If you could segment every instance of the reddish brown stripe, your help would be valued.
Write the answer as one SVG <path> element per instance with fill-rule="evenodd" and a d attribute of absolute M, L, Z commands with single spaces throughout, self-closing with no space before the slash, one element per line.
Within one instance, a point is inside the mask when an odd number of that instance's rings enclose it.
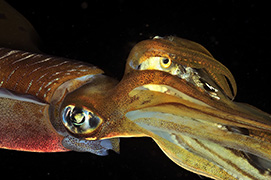
<path fill-rule="evenodd" d="M 103 71 L 91 65 L 82 62 L 69 60 L 64 58 L 54 57 L 46 55 L 36 54 L 20 51 L 13 51 L 8 49 L 0 48 L 0 87 L 9 89 L 14 91 L 18 93 L 25 93 L 30 94 L 37 97 L 42 100 L 48 102 L 49 98 L 57 87 L 68 80 L 90 74 L 98 74 L 103 72 Z"/>

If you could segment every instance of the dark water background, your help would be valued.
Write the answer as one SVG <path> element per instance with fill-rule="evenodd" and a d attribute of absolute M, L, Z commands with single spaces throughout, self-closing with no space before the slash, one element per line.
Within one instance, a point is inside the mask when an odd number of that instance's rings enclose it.
<path fill-rule="evenodd" d="M 258 107 L 263 110 L 271 113 L 270 75 L 270 37 L 270 6 L 267 0 L 265 5 L 259 1 L 148 1 L 94 1 L 72 0 L 47 1 L 43 0 L 31 1 L 25 1 L 8 0 L 8 2 L 31 22 L 43 40 L 43 52 L 50 54 L 89 62 L 105 70 L 108 75 L 121 79 L 124 71 L 125 61 L 131 48 L 139 41 L 158 35 L 162 36 L 169 35 L 174 35 L 195 41 L 206 47 L 213 55 L 217 59 L 227 66 L 232 72 L 236 79 L 238 87 L 238 91 L 236 101 L 246 102 Z M 65 179 L 73 178 L 80 179 L 132 179 L 193 179 L 198 180 L 202 178 L 195 174 L 191 173 L 176 165 L 166 157 L 156 144 L 151 139 L 143 138 L 131 138 L 121 140 L 121 155 L 112 153 L 108 156 L 101 157 L 87 153 L 80 153 L 74 152 L 45 154 L 0 150 L 0 170 L 2 177 L 9 178 L 32 179 L 44 178 Z"/>

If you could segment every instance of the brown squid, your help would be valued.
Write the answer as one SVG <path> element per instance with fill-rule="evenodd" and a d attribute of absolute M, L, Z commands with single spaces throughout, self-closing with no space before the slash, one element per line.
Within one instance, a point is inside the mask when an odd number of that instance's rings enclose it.
<path fill-rule="evenodd" d="M 58 113 L 57 109 L 66 94 L 70 92 L 86 83 L 100 81 L 103 83 L 93 85 L 93 91 L 97 91 L 101 93 L 107 89 L 115 85 L 116 81 L 106 76 L 102 75 L 103 71 L 93 66 L 77 61 L 73 61 L 61 58 L 9 49 L 0 48 L 0 100 L 1 107 L 0 120 L 0 146 L 3 148 L 27 151 L 44 152 L 55 152 L 71 150 L 91 152 L 100 155 L 106 155 L 108 149 L 113 149 L 118 152 L 118 140 L 115 139 L 102 141 L 88 141 L 70 136 L 58 120 Z"/>
<path fill-rule="evenodd" d="M 107 155 L 107 150 L 112 149 L 118 152 L 119 147 L 119 143 L 118 139 L 114 139 L 98 141 L 88 141 L 71 136 L 65 129 L 60 121 L 56 121 L 58 114 L 57 108 L 67 93 L 77 88 L 86 83 L 100 80 L 101 84 L 94 85 L 93 89 L 100 93 L 113 86 L 117 81 L 106 76 L 102 75 L 103 71 L 92 65 L 77 61 L 35 53 L 26 52 L 24 51 L 41 52 L 38 48 L 41 41 L 33 26 L 19 13 L 4 1 L 0 0 L 0 99 L 0 107 L 1 111 L 0 116 L 0 147 L 2 148 L 26 151 L 43 152 L 59 152 L 73 150 L 91 152 L 100 155 Z M 20 49 L 25 51 L 7 49 L 6 47 L 14 49 Z"/>
<path fill-rule="evenodd" d="M 119 82 L 104 75 L 102 70 L 94 66 L 82 62 L 30 52 L 0 48 L 0 148 L 38 152 L 59 152 L 71 150 L 91 152 L 100 155 L 106 155 L 109 149 L 119 152 L 119 138 L 130 137 L 152 137 L 166 155 L 178 165 L 195 173 L 215 179 L 271 179 L 271 116 L 252 106 L 232 101 L 236 94 L 237 88 L 234 78 L 230 71 L 213 57 L 204 47 L 191 41 L 170 36 L 165 38 L 158 37 L 138 43 L 132 50 L 128 58 L 124 78 Z M 29 42 L 30 48 L 34 45 Z"/>
<path fill-rule="evenodd" d="M 127 62 L 126 73 L 121 82 L 112 89 L 101 95 L 94 98 L 89 88 L 91 88 L 90 84 L 84 86 L 67 95 L 62 104 L 60 110 L 64 114 L 62 120 L 67 130 L 74 135 L 89 140 L 96 140 L 120 137 L 138 137 L 145 136 L 153 138 L 164 152 L 177 164 L 193 172 L 216 179 L 270 179 L 271 159 L 271 124 L 270 115 L 249 105 L 233 102 L 232 99 L 236 92 L 235 82 L 228 69 L 212 58 L 212 68 L 216 69 L 217 76 L 223 75 L 229 79 L 233 87 L 233 96 L 228 89 L 229 85 L 219 82 L 219 78 L 213 77 L 209 66 L 190 65 L 178 60 L 178 51 L 169 51 L 179 45 L 182 51 L 189 51 L 192 47 L 195 56 L 202 52 L 208 54 L 206 49 L 195 43 L 185 40 L 186 47 L 179 43 L 183 40 L 176 37 L 156 38 L 137 44 L 131 52 Z M 83 120 L 80 125 L 72 123 L 71 116 L 77 110 L 90 112 L 96 115 L 93 119 L 93 128 L 87 128 Z M 159 64 L 173 62 L 164 69 L 155 68 L 158 62 L 149 62 L 144 65 L 144 60 L 156 61 L 158 59 Z M 171 47 L 167 41 L 172 41 L 176 44 Z M 179 71 L 165 69 L 178 67 Z M 169 54 L 177 59 L 169 59 Z M 202 59 L 208 64 L 208 59 Z M 165 57 L 169 60 L 164 61 Z M 219 70 L 221 66 L 223 70 Z"/>

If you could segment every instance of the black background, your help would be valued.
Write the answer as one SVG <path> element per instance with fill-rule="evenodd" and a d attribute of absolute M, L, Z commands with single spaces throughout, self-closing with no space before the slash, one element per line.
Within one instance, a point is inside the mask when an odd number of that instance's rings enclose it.
<path fill-rule="evenodd" d="M 131 48 L 139 41 L 155 36 L 174 35 L 195 41 L 206 47 L 213 55 L 217 59 L 227 66 L 232 72 L 236 79 L 238 87 L 237 101 L 246 102 L 270 113 L 271 102 L 270 87 L 270 9 L 268 0 L 265 5 L 259 1 L 148 1 L 89 1 L 77 0 L 69 1 L 65 0 L 53 1 L 44 0 L 32 1 L 21 1 L 9 0 L 8 2 L 31 22 L 43 40 L 43 52 L 48 54 L 71 58 L 89 62 L 105 70 L 108 75 L 121 79 L 124 71 L 125 61 Z M 84 178 L 91 179 L 103 178 L 118 179 L 202 179 L 198 175 L 191 173 L 176 165 L 168 159 L 151 139 L 143 138 L 131 138 L 121 140 L 121 154 L 110 153 L 109 157 L 101 157 L 87 153 L 68 152 L 64 153 L 35 153 L 0 150 L 0 167 L 1 176 L 7 178 L 12 177 L 28 179 L 46 178 L 68 179 L 69 177 L 80 179 Z"/>

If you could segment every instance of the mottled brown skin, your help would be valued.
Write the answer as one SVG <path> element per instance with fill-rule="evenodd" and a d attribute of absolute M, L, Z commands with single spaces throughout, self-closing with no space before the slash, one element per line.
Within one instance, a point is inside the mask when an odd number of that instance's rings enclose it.
<path fill-rule="evenodd" d="M 40 152 L 59 152 L 68 151 L 68 149 L 64 148 L 61 143 L 63 137 L 58 134 L 54 129 L 48 119 L 48 116 L 44 116 L 48 110 L 49 105 L 40 105 L 32 103 L 26 102 L 22 103 L 21 101 L 12 100 L 10 99 L 0 98 L 0 136 L 0 146 L 1 148 L 17 150 L 23 151 Z"/>
<path fill-rule="evenodd" d="M 172 36 L 161 38 L 156 38 L 148 40 L 145 40 L 139 43 L 132 49 L 130 54 L 127 60 L 126 69 L 126 73 L 130 72 L 133 67 L 130 67 L 131 63 L 135 68 L 145 60 L 151 57 L 166 57 L 179 64 L 198 69 L 204 69 L 212 78 L 217 85 L 221 87 L 228 97 L 232 99 L 236 96 L 237 88 L 235 80 L 231 72 L 222 64 L 218 61 L 211 55 L 209 51 L 199 44 L 188 40 Z M 233 90 L 232 92 L 226 78 L 228 79 Z"/>
<path fill-rule="evenodd" d="M 60 122 L 50 121 L 49 108 L 55 102 L 51 102 L 55 91 L 60 85 L 68 81 L 85 75 L 96 74 L 101 74 L 103 71 L 91 65 L 76 61 L 45 55 L 0 48 L 0 89 L 3 88 L 19 96 L 28 95 L 27 97 L 33 99 L 40 103 L 23 102 L 19 100 L 14 100 L 0 97 L 1 102 L 0 125 L 0 148 L 39 152 L 55 152 L 68 151 L 68 149 L 64 148 L 61 143 L 63 136 L 58 133 L 53 125 L 61 124 L 60 120 L 56 119 Z M 79 81 L 73 88 L 77 88 L 81 86 Z"/>

